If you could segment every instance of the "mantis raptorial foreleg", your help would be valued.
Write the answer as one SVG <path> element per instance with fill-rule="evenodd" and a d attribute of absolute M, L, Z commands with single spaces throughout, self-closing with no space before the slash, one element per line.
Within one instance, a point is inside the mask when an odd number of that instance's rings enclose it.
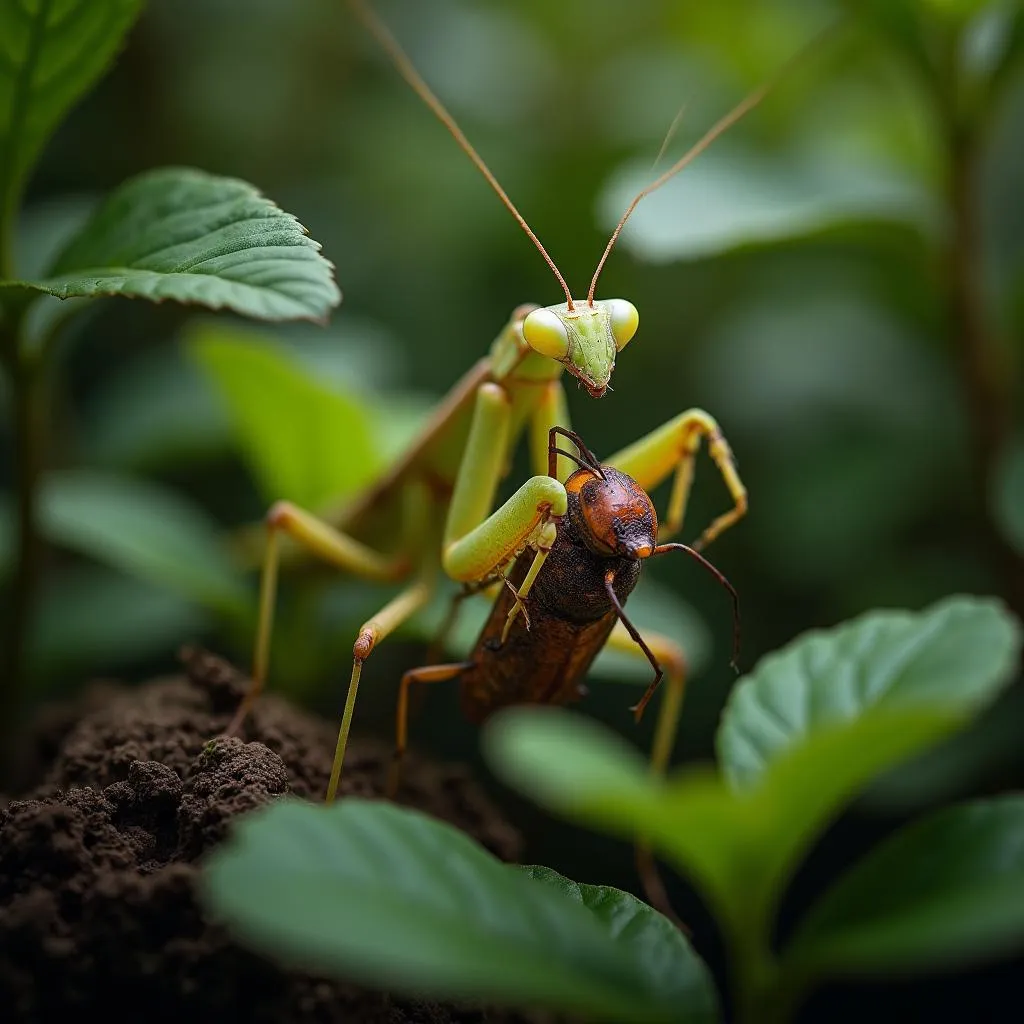
<path fill-rule="evenodd" d="M 734 508 L 716 518 L 692 546 L 700 551 L 743 516 L 747 509 L 747 492 L 737 472 L 731 450 L 715 419 L 701 409 L 691 409 L 681 414 L 606 460 L 608 464 L 633 477 L 645 491 L 650 491 L 675 471 L 667 514 L 660 524 L 659 539 L 663 539 L 678 531 L 683 522 L 693 478 L 695 458 L 702 438 L 706 440 L 709 454 L 719 470 L 734 503 Z"/>

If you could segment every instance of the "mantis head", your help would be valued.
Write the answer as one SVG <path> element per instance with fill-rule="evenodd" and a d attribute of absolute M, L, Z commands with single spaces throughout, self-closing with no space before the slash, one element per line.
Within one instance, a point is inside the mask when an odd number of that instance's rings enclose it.
<path fill-rule="evenodd" d="M 558 361 L 585 387 L 592 397 L 601 397 L 607 391 L 617 354 L 634 337 L 638 324 L 638 311 L 632 303 L 622 298 L 602 301 L 579 301 L 571 305 L 567 302 L 533 310 L 524 319 L 522 329 L 524 338 L 534 351 Z"/>

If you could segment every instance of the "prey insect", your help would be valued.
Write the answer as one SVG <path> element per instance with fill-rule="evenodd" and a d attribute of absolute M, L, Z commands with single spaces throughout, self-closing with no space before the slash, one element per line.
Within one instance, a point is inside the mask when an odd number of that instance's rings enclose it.
<path fill-rule="evenodd" d="M 281 557 L 311 555 L 336 568 L 368 580 L 402 582 L 404 589 L 361 626 L 353 646 L 353 663 L 327 796 L 331 801 L 337 792 L 364 664 L 376 646 L 432 599 L 441 575 L 470 586 L 491 580 L 525 551 L 532 553 L 524 581 L 536 580 L 558 534 L 557 522 L 567 514 L 570 496 L 563 484 L 572 472 L 572 460 L 561 454 L 548 456 L 549 430 L 570 425 L 561 376 L 567 370 L 593 398 L 606 393 L 618 353 L 631 341 L 638 327 L 638 311 L 625 299 L 599 300 L 595 296 L 599 276 L 624 224 L 640 201 L 687 165 L 765 96 L 771 86 L 763 85 L 722 118 L 679 160 L 638 194 L 628 206 L 601 255 L 584 299 L 574 298 L 558 268 L 489 169 L 365 0 L 349 0 L 349 5 L 371 31 L 403 77 L 451 133 L 525 231 L 557 278 L 566 301 L 543 308 L 530 304 L 517 307 L 485 356 L 463 376 L 433 414 L 419 438 L 382 478 L 345 508 L 322 516 L 282 499 L 267 513 L 252 684 L 227 731 L 239 730 L 266 682 Z M 646 493 L 671 476 L 673 480 L 661 534 L 675 533 L 683 522 L 698 450 L 704 441 L 733 503 L 708 526 L 692 546 L 700 550 L 746 514 L 747 494 L 717 421 L 701 409 L 689 409 L 611 457 L 605 465 L 629 476 Z M 522 435 L 528 434 L 534 473 L 495 511 L 498 487 Z"/>
<path fill-rule="evenodd" d="M 513 561 L 499 581 L 498 596 L 467 660 L 411 669 L 401 678 L 396 719 L 396 745 L 392 789 L 397 788 L 401 760 L 407 747 L 410 688 L 417 685 L 458 680 L 464 715 L 478 725 L 500 708 L 517 704 L 566 704 L 579 699 L 588 669 L 606 644 L 650 663 L 654 675 L 644 694 L 631 709 L 638 723 L 659 685 L 666 679 L 667 695 L 661 704 L 651 755 L 652 770 L 662 775 L 669 764 L 683 702 L 687 675 L 685 653 L 675 641 L 653 632 L 640 633 L 623 608 L 639 579 L 645 560 L 679 550 L 694 558 L 728 590 L 733 602 L 733 667 L 739 652 L 739 613 L 737 593 L 723 575 L 694 548 L 681 543 L 660 543 L 657 513 L 648 494 L 633 478 L 610 464 L 601 464 L 575 432 L 556 426 L 549 429 L 549 476 L 556 477 L 558 458 L 567 457 L 579 467 L 565 480 L 567 507 L 540 573 L 535 573 L 536 553 L 528 548 Z M 559 434 L 573 443 L 575 454 L 558 447 Z"/>

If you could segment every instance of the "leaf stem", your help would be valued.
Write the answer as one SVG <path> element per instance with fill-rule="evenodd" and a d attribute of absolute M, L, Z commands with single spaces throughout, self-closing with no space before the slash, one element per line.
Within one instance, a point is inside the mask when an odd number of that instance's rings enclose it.
<path fill-rule="evenodd" d="M 24 662 L 33 615 L 40 569 L 41 541 L 38 526 L 38 497 L 41 469 L 44 426 L 43 363 L 38 359 L 27 356 L 21 351 L 19 321 L 0 323 L 0 347 L 9 373 L 13 404 L 13 443 L 16 466 L 15 477 L 16 491 L 15 566 L 8 598 L 8 612 L 0 664 L 0 756 L 8 756 L 22 706 L 26 679 Z"/>
<path fill-rule="evenodd" d="M 990 481 L 1013 424 L 1008 348 L 992 329 L 987 313 L 980 273 L 983 257 L 976 199 L 980 136 L 975 124 L 958 109 L 955 84 L 942 104 L 948 162 L 948 201 L 952 225 L 945 261 L 947 302 L 972 434 L 974 505 L 981 523 L 983 540 L 1007 600 L 1018 615 L 1024 615 L 1024 561 L 1002 538 L 990 512 L 988 497 Z"/>

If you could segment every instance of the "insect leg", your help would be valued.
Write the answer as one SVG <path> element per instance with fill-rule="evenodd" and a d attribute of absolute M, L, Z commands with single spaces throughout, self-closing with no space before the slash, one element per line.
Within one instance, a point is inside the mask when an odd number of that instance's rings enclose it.
<path fill-rule="evenodd" d="M 433 591 L 433 581 L 429 579 L 420 579 L 399 594 L 362 626 L 353 648 L 353 666 L 326 797 L 328 803 L 333 801 L 338 788 L 360 680 L 362 666 L 377 644 L 428 603 Z"/>
<path fill-rule="evenodd" d="M 650 491 L 675 471 L 667 515 L 662 523 L 659 539 L 667 538 L 682 526 L 693 478 L 695 458 L 702 438 L 706 440 L 709 454 L 716 464 L 734 503 L 733 508 L 717 517 L 692 546 L 698 549 L 705 547 L 746 513 L 748 501 L 746 490 L 737 472 L 732 452 L 716 421 L 707 412 L 691 408 L 608 459 L 606 463 L 633 477 L 643 489 Z"/>
<path fill-rule="evenodd" d="M 564 388 L 560 380 L 552 380 L 545 385 L 543 395 L 531 418 L 529 432 L 529 442 L 532 466 L 536 474 L 544 474 L 548 472 L 549 464 L 548 454 L 551 428 L 556 426 L 570 428 L 570 420 Z M 576 467 L 568 458 L 558 456 L 556 478 L 563 483 Z"/>
<path fill-rule="evenodd" d="M 453 579 L 464 582 L 474 582 L 487 578 L 528 545 L 539 529 L 567 511 L 567 498 L 563 484 L 546 475 L 529 478 L 497 511 L 491 512 L 507 449 L 511 404 L 507 392 L 497 384 L 487 383 L 479 388 L 469 437 L 453 493 L 446 524 L 442 555 L 443 570 Z"/>
<path fill-rule="evenodd" d="M 286 534 L 311 553 L 339 568 L 367 579 L 384 581 L 399 579 L 408 572 L 407 559 L 385 557 L 333 528 L 312 514 L 288 502 L 275 503 L 266 516 L 267 537 L 261 577 L 258 620 L 252 667 L 252 684 L 227 729 L 228 736 L 238 731 L 264 687 L 267 677 L 280 556 L 280 533 Z"/>
<path fill-rule="evenodd" d="M 454 679 L 473 666 L 472 661 L 421 667 L 405 671 L 400 684 L 396 718 L 396 744 L 388 786 L 388 795 L 393 799 L 397 793 L 400 780 L 401 764 L 407 747 L 408 733 L 408 713 L 409 689 L 412 684 L 438 683 Z"/>
<path fill-rule="evenodd" d="M 645 631 L 642 639 L 664 673 L 665 691 L 659 710 L 651 756 L 651 767 L 654 774 L 663 775 L 668 767 L 684 699 L 687 670 L 685 654 L 676 642 L 658 633 Z M 620 621 L 610 635 L 606 646 L 637 658 L 650 659 Z M 660 679 L 655 679 L 632 710 L 638 722 Z"/>

